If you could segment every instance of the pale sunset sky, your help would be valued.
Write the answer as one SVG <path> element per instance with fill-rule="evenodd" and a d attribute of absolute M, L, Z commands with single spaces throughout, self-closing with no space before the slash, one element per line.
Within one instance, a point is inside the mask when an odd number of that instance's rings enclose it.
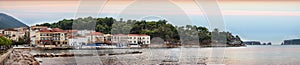
<path fill-rule="evenodd" d="M 91 16 L 96 17 L 109 17 L 131 19 L 151 19 L 151 16 L 158 17 L 171 21 L 171 23 L 175 25 L 186 24 L 191 24 L 199 26 L 204 26 L 209 28 L 209 24 L 205 16 L 205 12 L 203 12 L 203 8 L 196 3 L 197 0 L 0 0 L 0 12 L 5 13 L 14 17 L 20 20 L 24 23 L 31 26 L 40 23 L 50 22 L 48 23 L 56 22 L 65 18 L 69 19 L 74 18 Z M 300 38 L 300 29 L 298 28 L 300 23 L 300 0 L 216 0 L 223 15 L 226 30 L 240 36 L 244 40 L 254 40 L 264 42 L 271 42 L 274 44 L 281 44 L 282 41 L 286 39 L 291 39 Z"/>

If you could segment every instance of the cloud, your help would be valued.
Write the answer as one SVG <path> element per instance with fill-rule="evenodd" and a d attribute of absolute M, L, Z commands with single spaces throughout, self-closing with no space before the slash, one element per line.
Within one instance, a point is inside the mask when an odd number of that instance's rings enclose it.
<path fill-rule="evenodd" d="M 300 11 L 248 11 L 234 10 L 236 11 L 233 10 L 231 11 L 224 11 L 222 12 L 224 16 L 225 15 L 239 15 L 248 16 L 246 15 L 251 16 L 253 15 L 258 16 L 300 16 Z"/>

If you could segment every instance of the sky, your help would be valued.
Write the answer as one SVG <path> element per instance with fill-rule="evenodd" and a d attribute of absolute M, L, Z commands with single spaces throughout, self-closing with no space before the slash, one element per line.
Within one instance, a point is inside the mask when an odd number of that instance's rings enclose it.
<path fill-rule="evenodd" d="M 205 10 L 212 8 L 218 8 L 221 13 L 222 20 L 221 20 L 224 24 L 225 31 L 229 31 L 236 35 L 239 35 L 242 39 L 247 41 L 252 40 L 264 42 L 271 42 L 274 44 L 281 44 L 282 41 L 286 39 L 291 39 L 300 38 L 300 29 L 297 28 L 300 23 L 300 1 L 294 0 L 217 0 L 218 7 L 210 6 L 203 6 L 196 2 L 204 2 L 204 4 L 209 1 L 201 0 L 0 0 L 0 12 L 5 13 L 14 17 L 20 20 L 24 23 L 28 25 L 33 25 L 47 22 L 50 23 L 56 22 L 63 19 L 71 19 L 75 18 L 91 16 L 96 17 L 109 17 L 129 19 L 135 19 L 139 20 L 144 19 L 149 20 L 154 18 L 157 19 L 165 19 L 171 22 L 170 23 L 179 26 L 189 24 L 200 26 L 204 26 L 209 28 L 213 25 L 207 17 Z"/>

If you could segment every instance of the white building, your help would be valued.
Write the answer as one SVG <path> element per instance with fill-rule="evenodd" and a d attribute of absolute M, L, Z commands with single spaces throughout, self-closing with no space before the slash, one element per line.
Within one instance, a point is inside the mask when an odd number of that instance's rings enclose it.
<path fill-rule="evenodd" d="M 113 43 L 125 43 L 134 44 L 138 44 L 139 42 L 143 44 L 150 44 L 150 36 L 145 34 L 130 34 L 126 35 L 122 34 L 116 34 L 118 35 L 113 35 L 112 40 Z"/>
<path fill-rule="evenodd" d="M 0 29 L 0 34 L 3 34 L 4 30 Z"/>
<path fill-rule="evenodd" d="M 93 33 L 89 34 L 86 35 L 89 41 L 87 42 L 92 43 L 104 43 L 105 41 L 104 42 L 104 37 L 102 33 L 100 32 L 91 32 Z"/>
<path fill-rule="evenodd" d="M 112 43 L 118 43 L 127 44 L 128 42 L 128 35 L 120 34 L 115 34 L 117 35 L 113 35 L 111 39 Z"/>
<path fill-rule="evenodd" d="M 78 30 L 76 34 L 78 34 L 80 36 L 85 36 L 90 34 L 91 33 L 96 32 L 93 30 Z"/>
<path fill-rule="evenodd" d="M 130 34 L 128 35 L 129 37 L 128 42 L 136 44 L 138 44 L 138 42 L 141 42 L 143 44 L 150 44 L 150 36 L 145 34 Z"/>
<path fill-rule="evenodd" d="M 88 38 L 86 37 L 72 37 L 74 38 L 69 38 L 68 41 L 69 45 L 72 46 L 80 46 L 85 44 L 88 43 Z"/>
<path fill-rule="evenodd" d="M 37 32 L 38 32 L 42 29 L 47 29 L 49 27 L 43 26 L 31 26 L 30 29 L 29 34 L 30 40 L 30 44 L 36 45 L 36 44 L 37 40 L 36 42 Z"/>

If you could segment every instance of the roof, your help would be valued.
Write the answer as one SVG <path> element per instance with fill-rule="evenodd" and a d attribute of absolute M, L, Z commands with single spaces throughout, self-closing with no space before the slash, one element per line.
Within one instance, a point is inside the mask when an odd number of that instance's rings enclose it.
<path fill-rule="evenodd" d="M 113 36 L 110 34 L 104 34 L 104 36 Z"/>
<path fill-rule="evenodd" d="M 38 32 L 52 32 L 50 30 L 46 29 L 42 29 Z"/>
<path fill-rule="evenodd" d="M 124 34 L 115 34 L 117 35 L 113 35 L 116 36 L 127 36 Z"/>
<path fill-rule="evenodd" d="M 94 32 L 91 34 L 96 35 L 102 35 L 104 33 L 98 32 Z"/>
<path fill-rule="evenodd" d="M 66 32 L 64 30 L 57 28 L 53 28 L 51 29 L 43 29 L 39 31 L 41 32 Z"/>
<path fill-rule="evenodd" d="M 78 32 L 78 30 L 65 30 L 68 32 Z"/>
<path fill-rule="evenodd" d="M 19 30 L 11 29 L 6 29 L 3 31 L 17 31 Z"/>
<path fill-rule="evenodd" d="M 59 28 L 53 28 L 52 31 L 55 32 L 64 32 L 66 31 Z"/>
<path fill-rule="evenodd" d="M 34 29 L 44 29 L 49 27 L 43 26 L 32 26 L 29 28 Z"/>

